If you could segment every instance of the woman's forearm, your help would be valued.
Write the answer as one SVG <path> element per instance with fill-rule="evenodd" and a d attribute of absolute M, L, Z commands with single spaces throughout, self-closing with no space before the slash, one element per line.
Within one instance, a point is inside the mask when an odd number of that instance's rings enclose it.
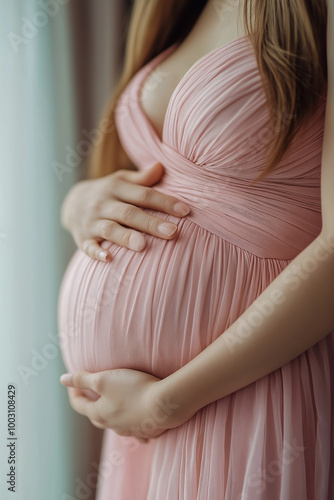
<path fill-rule="evenodd" d="M 169 398 L 170 402 L 179 406 L 180 411 L 192 409 L 191 414 L 204 406 L 248 385 L 282 366 L 296 357 L 318 342 L 334 329 L 334 236 L 321 234 L 309 245 L 284 269 L 230 327 L 210 345 L 188 363 L 174 373 L 162 380 L 160 384 L 161 396 Z"/>

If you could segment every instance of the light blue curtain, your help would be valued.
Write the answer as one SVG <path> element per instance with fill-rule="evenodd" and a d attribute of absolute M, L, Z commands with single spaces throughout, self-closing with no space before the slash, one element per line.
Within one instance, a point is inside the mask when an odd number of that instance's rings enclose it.
<path fill-rule="evenodd" d="M 57 334 L 57 301 L 60 283 L 67 263 L 75 248 L 72 238 L 60 227 L 60 205 L 69 188 L 84 172 L 85 160 L 76 168 L 65 163 L 68 148 L 76 149 L 82 129 L 94 126 L 117 76 L 115 67 L 120 48 L 117 21 L 120 14 L 120 2 L 101 1 L 97 2 L 58 0 L 0 0 L 1 9 L 0 24 L 1 101 L 0 138 L 0 319 L 1 323 L 0 460 L 0 499 L 55 500 L 94 499 L 94 488 L 87 479 L 92 471 L 97 472 L 93 462 L 98 462 L 102 432 L 91 425 L 87 419 L 75 413 L 69 405 L 66 389 L 59 383 L 59 377 L 65 370 L 60 353 Z M 77 59 L 86 57 L 83 51 L 90 44 L 92 65 L 91 81 L 85 87 L 87 102 L 86 113 L 82 113 L 83 98 Z M 8 435 L 8 400 L 8 387 L 11 383 L 15 386 L 15 436 Z M 15 493 L 8 491 L 10 467 L 8 461 L 11 452 L 15 462 Z M 88 28 L 91 37 L 83 47 L 78 46 L 77 37 L 83 36 Z"/>

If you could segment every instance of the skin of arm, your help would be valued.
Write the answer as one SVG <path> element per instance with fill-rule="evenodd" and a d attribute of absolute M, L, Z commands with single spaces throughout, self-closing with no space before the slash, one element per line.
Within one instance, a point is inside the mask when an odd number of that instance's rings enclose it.
<path fill-rule="evenodd" d="M 328 0 L 327 47 L 328 85 L 321 170 L 322 232 L 284 269 L 229 328 L 197 356 L 177 371 L 159 382 L 159 396 L 163 398 L 167 397 L 183 411 L 190 416 L 203 407 L 248 385 L 281 367 L 320 341 L 334 329 L 334 80 L 334 0 Z"/>

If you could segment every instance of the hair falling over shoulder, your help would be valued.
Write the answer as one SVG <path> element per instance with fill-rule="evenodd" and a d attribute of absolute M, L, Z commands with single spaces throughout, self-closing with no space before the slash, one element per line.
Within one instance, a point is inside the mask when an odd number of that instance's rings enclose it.
<path fill-rule="evenodd" d="M 320 99 L 324 97 L 327 86 L 327 56 L 326 52 L 327 8 L 326 0 L 247 0 L 243 0 L 243 14 L 245 30 L 253 46 L 271 116 L 272 128 L 275 132 L 264 168 L 260 175 L 253 183 L 265 177 L 280 161 L 296 133 L 306 120 L 316 111 Z M 182 42 L 191 30 L 208 0 L 170 0 L 166 3 L 159 0 L 134 0 L 128 31 L 123 69 L 120 79 L 109 100 L 102 118 L 108 125 L 103 133 L 102 139 L 95 147 L 89 160 L 89 178 L 95 178 L 107 175 L 121 168 L 135 168 L 127 157 L 120 143 L 114 121 L 114 110 L 119 96 L 136 72 L 157 55 L 175 42 Z M 238 0 L 209 0 L 218 7 L 226 2 L 235 4 Z"/>

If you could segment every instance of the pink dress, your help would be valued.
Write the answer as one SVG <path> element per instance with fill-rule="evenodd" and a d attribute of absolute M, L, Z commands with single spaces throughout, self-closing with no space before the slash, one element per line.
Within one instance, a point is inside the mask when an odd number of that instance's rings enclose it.
<path fill-rule="evenodd" d="M 153 210 L 146 211 L 178 224 L 178 236 L 169 241 L 148 235 L 144 251 L 136 252 L 106 241 L 101 244 L 112 253 L 112 263 L 97 262 L 77 249 L 65 273 L 59 298 L 59 331 L 64 361 L 68 371 L 82 370 L 97 371 L 123 367 L 146 371 L 162 379 L 187 363 L 221 335 L 311 241 L 321 232 L 320 174 L 325 112 L 325 98 L 310 122 L 305 124 L 282 161 L 267 178 L 251 187 L 250 183 L 260 171 L 266 145 L 272 138 L 267 105 L 253 48 L 248 37 L 243 36 L 203 56 L 189 69 L 171 96 L 164 122 L 161 142 L 140 104 L 140 91 L 148 74 L 178 46 L 173 44 L 138 71 L 119 99 L 116 114 L 116 124 L 124 149 L 141 171 L 160 160 L 166 172 L 155 188 L 185 201 L 192 209 L 184 219 Z M 330 500 L 334 499 L 332 402 L 334 375 L 330 360 L 334 353 L 334 336 L 331 332 L 320 342 L 291 362 L 246 387 L 203 408 L 182 426 L 169 430 L 146 445 L 105 430 L 96 500 Z"/>

